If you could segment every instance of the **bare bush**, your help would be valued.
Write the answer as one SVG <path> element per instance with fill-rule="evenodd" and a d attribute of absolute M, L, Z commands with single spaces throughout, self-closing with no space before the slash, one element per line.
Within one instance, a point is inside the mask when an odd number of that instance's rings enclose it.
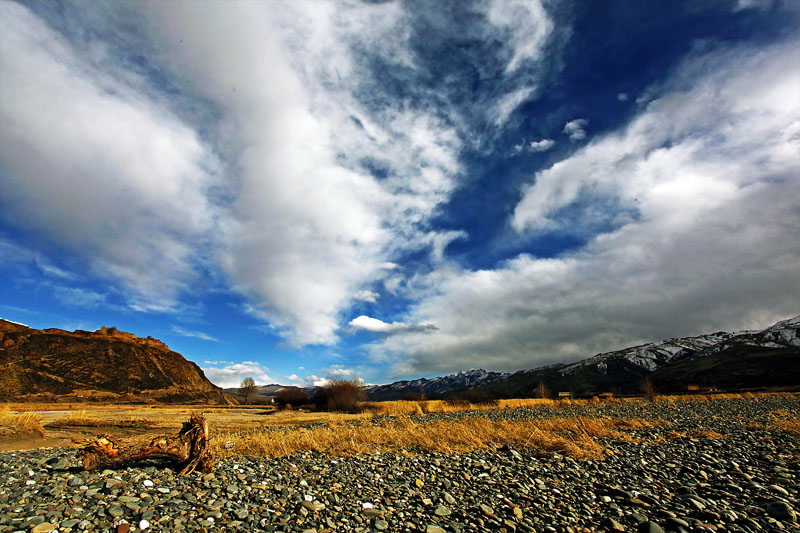
<path fill-rule="evenodd" d="M 318 389 L 313 398 L 313 403 L 318 410 L 329 411 L 334 411 L 354 413 L 360 412 L 361 408 L 360 404 L 366 397 L 363 386 L 359 381 L 335 380 Z"/>
<path fill-rule="evenodd" d="M 650 402 L 654 402 L 657 395 L 655 387 L 652 382 L 649 378 L 644 378 L 640 384 L 640 389 L 643 394 L 644 399 Z"/>
<path fill-rule="evenodd" d="M 536 388 L 534 392 L 535 398 L 547 399 L 552 397 L 552 393 L 550 389 L 544 382 L 540 382 Z"/>
<path fill-rule="evenodd" d="M 274 400 L 280 409 L 290 409 L 294 407 L 301 407 L 307 405 L 311 402 L 311 399 L 307 393 L 301 389 L 291 388 L 287 388 L 282 390 L 275 396 Z"/>

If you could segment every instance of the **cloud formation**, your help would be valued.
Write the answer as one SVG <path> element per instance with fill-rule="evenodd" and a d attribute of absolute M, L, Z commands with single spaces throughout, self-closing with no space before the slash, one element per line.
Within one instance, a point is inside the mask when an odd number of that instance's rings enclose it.
<path fill-rule="evenodd" d="M 237 198 L 223 228 L 225 245 L 218 258 L 235 287 L 251 299 L 253 313 L 270 322 L 295 345 L 335 343 L 340 313 L 371 284 L 385 275 L 384 265 L 395 252 L 427 238 L 426 221 L 438 204 L 447 198 L 459 168 L 455 158 L 460 142 L 451 128 L 425 108 L 374 110 L 361 99 L 362 67 L 359 54 L 369 50 L 400 66 L 413 61 L 404 50 L 405 14 L 396 3 L 358 7 L 341 4 L 267 4 L 201 5 L 148 4 L 152 21 L 170 55 L 170 67 L 222 110 L 226 129 L 236 133 L 225 157 L 241 169 Z M 373 174 L 381 167 L 382 180 Z M 179 39 L 181 47 L 168 47 Z"/>
<path fill-rule="evenodd" d="M 147 309 L 170 309 L 194 276 L 192 264 L 196 253 L 188 243 L 206 241 L 214 225 L 215 208 L 205 194 L 215 183 L 214 162 L 197 134 L 157 98 L 151 98 L 136 75 L 122 75 L 105 62 L 106 52 L 102 43 L 93 42 L 91 51 L 77 48 L 20 4 L 4 1 L 0 7 L 0 68 L 4 84 L 0 96 L 0 143 L 2 147 L 0 200 L 6 218 L 22 222 L 54 244 L 81 254 L 95 273 L 121 282 L 128 291 L 131 304 Z"/>
<path fill-rule="evenodd" d="M 535 141 L 531 142 L 529 146 L 530 150 L 537 152 L 542 152 L 546 151 L 550 149 L 555 145 L 555 141 L 551 139 L 541 139 L 543 140 Z"/>
<path fill-rule="evenodd" d="M 344 313 L 354 301 L 377 302 L 376 286 L 395 291 L 406 275 L 386 268 L 408 253 L 427 252 L 440 263 L 446 246 L 464 232 L 434 230 L 430 222 L 458 185 L 463 170 L 459 158 L 465 143 L 484 142 L 475 132 L 493 123 L 502 124 L 524 100 L 535 97 L 539 75 L 528 67 L 542 61 L 554 26 L 540 1 L 498 0 L 460 7 L 452 13 L 394 2 L 362 5 L 339 2 L 176 4 L 169 3 L 70 5 L 67 19 L 43 7 L 35 13 L 14 2 L 3 2 L 1 58 L 3 78 L 0 124 L 4 181 L 0 196 L 7 218 L 86 261 L 94 273 L 121 285 L 133 310 L 174 312 L 207 273 L 212 284 L 227 285 L 247 297 L 249 310 L 295 346 L 335 343 Z M 449 48 L 454 40 L 481 44 L 480 53 L 489 58 L 483 78 L 494 81 L 478 102 L 435 71 L 443 65 L 437 50 Z M 441 40 L 420 48 L 434 34 Z"/>
<path fill-rule="evenodd" d="M 432 331 L 438 328 L 432 324 L 408 324 L 397 322 L 387 323 L 377 319 L 363 315 L 353 319 L 349 322 L 349 326 L 354 330 L 361 330 L 380 333 L 388 333 L 392 334 L 401 333 L 419 332 Z"/>
<path fill-rule="evenodd" d="M 192 330 L 188 330 L 179 326 L 174 325 L 169 329 L 174 333 L 184 337 L 197 338 L 201 340 L 211 341 L 218 342 L 218 339 L 206 333 Z"/>
<path fill-rule="evenodd" d="M 251 361 L 244 361 L 240 363 L 227 364 L 226 366 L 219 367 L 212 361 L 206 361 L 205 364 L 210 364 L 214 366 L 204 366 L 202 369 L 208 379 L 216 385 L 222 388 L 238 388 L 245 377 L 252 377 L 257 386 L 261 386 L 273 383 L 273 379 L 268 375 L 270 369 L 257 362 Z M 225 362 L 218 362 L 221 364 Z"/>
<path fill-rule="evenodd" d="M 594 232 L 592 217 L 584 214 L 599 202 L 622 214 L 583 248 L 556 258 L 541 259 L 524 253 L 492 270 L 471 271 L 452 267 L 433 273 L 418 288 L 420 299 L 406 320 L 437 325 L 439 331 L 388 337 L 372 346 L 372 358 L 384 362 L 394 361 L 395 375 L 444 373 L 465 367 L 465 361 L 478 361 L 489 369 L 515 369 L 579 358 L 645 341 L 717 330 L 763 327 L 779 319 L 796 315 L 800 283 L 800 244 L 795 234 L 800 222 L 794 191 L 800 190 L 800 132 L 799 71 L 793 67 L 797 42 L 758 51 L 742 48 L 697 54 L 686 61 L 663 86 L 654 89 L 655 98 L 628 125 L 593 142 L 562 161 L 537 174 L 514 211 L 511 223 L 520 234 L 541 235 L 585 224 Z"/>
<path fill-rule="evenodd" d="M 586 127 L 588 124 L 588 119 L 575 119 L 566 123 L 562 131 L 569 137 L 571 141 L 577 141 L 585 139 L 587 135 L 586 131 Z"/>

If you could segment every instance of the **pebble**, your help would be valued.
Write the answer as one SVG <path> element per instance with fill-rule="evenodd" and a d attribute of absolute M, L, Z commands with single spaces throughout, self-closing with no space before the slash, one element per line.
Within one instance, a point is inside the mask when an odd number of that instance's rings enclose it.
<path fill-rule="evenodd" d="M 339 457 L 309 451 L 282 458 L 239 457 L 217 461 L 215 473 L 177 476 L 170 468 L 147 465 L 97 472 L 80 472 L 74 449 L 44 449 L 0 454 L 0 533 L 65 531 L 122 532 L 126 526 L 135 531 L 346 531 L 410 531 L 431 533 L 484 531 L 576 533 L 626 531 L 646 532 L 799 531 L 800 467 L 794 459 L 800 452 L 797 436 L 768 429 L 773 411 L 800 412 L 800 397 L 761 397 L 758 401 L 745 399 L 647 403 L 635 402 L 429 414 L 412 418 L 417 422 L 483 417 L 493 420 L 533 420 L 568 417 L 662 420 L 670 423 L 624 431 L 630 439 L 598 438 L 611 453 L 603 459 L 583 461 L 558 453 L 547 453 L 518 444 L 458 454 L 406 452 Z M 722 438 L 697 437 L 703 432 L 717 432 Z M 377 417 L 364 423 L 381 424 L 385 417 Z"/>

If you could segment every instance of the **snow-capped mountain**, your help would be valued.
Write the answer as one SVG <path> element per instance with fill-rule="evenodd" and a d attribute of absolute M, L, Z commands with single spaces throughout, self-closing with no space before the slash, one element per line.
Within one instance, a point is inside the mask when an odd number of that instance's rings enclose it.
<path fill-rule="evenodd" d="M 800 316 L 791 319 L 783 320 L 761 331 L 743 331 L 735 333 L 720 332 L 692 337 L 670 339 L 600 354 L 563 367 L 560 371 L 563 375 L 569 375 L 584 367 L 595 367 L 601 374 L 607 370 L 609 360 L 624 360 L 650 372 L 688 357 L 714 354 L 736 345 L 769 348 L 776 348 L 792 346 L 800 346 Z"/>
<path fill-rule="evenodd" d="M 400 399 L 409 394 L 423 394 L 429 397 L 441 395 L 454 390 L 476 388 L 508 377 L 510 373 L 488 372 L 482 369 L 473 369 L 465 372 L 461 371 L 456 374 L 430 379 L 423 378 L 409 381 L 399 381 L 386 385 L 370 386 L 365 389 L 370 399 L 386 400 L 391 399 Z"/>
<path fill-rule="evenodd" d="M 573 373 L 582 367 L 595 366 L 601 373 L 607 370 L 608 360 L 621 358 L 648 371 L 653 371 L 660 367 L 670 363 L 696 354 L 713 347 L 730 338 L 734 335 L 723 331 L 711 334 L 685 338 L 670 339 L 610 352 L 602 353 L 564 367 L 559 371 L 564 375 Z"/>
<path fill-rule="evenodd" d="M 519 371 L 512 374 L 473 370 L 438 378 L 404 381 L 368 388 L 368 397 L 376 399 L 399 399 L 410 393 L 423 393 L 429 397 L 476 388 L 493 397 L 522 397 L 532 395 L 539 383 L 543 383 L 554 391 L 570 391 L 580 394 L 592 394 L 606 391 L 637 392 L 642 378 L 649 377 L 664 391 L 685 391 L 689 384 L 730 388 L 752 388 L 776 386 L 800 387 L 800 315 L 758 331 L 720 332 L 690 337 L 669 339 L 599 354 L 571 364 L 559 364 Z"/>

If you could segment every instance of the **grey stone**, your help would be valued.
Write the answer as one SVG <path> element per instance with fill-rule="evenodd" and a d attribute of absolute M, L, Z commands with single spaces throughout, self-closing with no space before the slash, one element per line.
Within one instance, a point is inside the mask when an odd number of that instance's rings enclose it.
<path fill-rule="evenodd" d="M 637 529 L 638 533 L 665 533 L 664 531 L 658 523 L 652 521 L 643 522 L 637 525 Z"/>
<path fill-rule="evenodd" d="M 795 521 L 796 513 L 786 502 L 780 501 L 776 501 L 767 504 L 765 511 L 766 510 L 767 515 L 778 520 L 791 522 Z"/>

